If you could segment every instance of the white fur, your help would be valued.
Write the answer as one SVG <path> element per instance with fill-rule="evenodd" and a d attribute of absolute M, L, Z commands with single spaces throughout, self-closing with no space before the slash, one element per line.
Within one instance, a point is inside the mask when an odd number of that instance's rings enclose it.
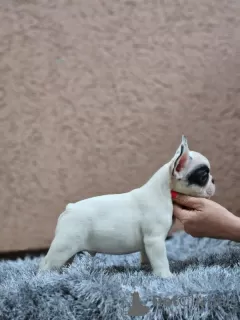
<path fill-rule="evenodd" d="M 168 166 L 164 165 L 157 173 L 147 184 L 142 187 L 123 194 L 117 194 L 100 196 L 80 201 L 74 204 L 69 204 L 59 218 L 56 230 L 56 234 L 49 251 L 42 264 L 40 269 L 45 270 L 55 268 L 59 268 L 69 259 L 75 254 L 80 251 L 87 251 L 91 253 L 124 254 L 140 251 L 145 255 L 145 250 L 153 269 L 154 273 L 162 277 L 166 277 L 171 275 L 166 254 L 165 239 L 172 223 L 172 205 L 169 182 L 169 173 Z"/>
<path fill-rule="evenodd" d="M 40 270 L 49 270 L 62 267 L 68 260 L 78 252 L 83 251 L 88 251 L 92 256 L 96 253 L 115 254 L 126 254 L 141 251 L 143 263 L 150 262 L 154 273 L 159 276 L 163 277 L 167 277 L 171 276 L 166 251 L 165 240 L 170 228 L 172 224 L 172 216 L 173 208 L 171 196 L 172 177 L 172 173 L 174 162 L 179 155 L 179 149 L 170 162 L 161 167 L 146 184 L 139 188 L 126 193 L 120 194 L 105 195 L 91 198 L 67 205 L 65 211 L 59 216 L 54 239 L 46 256 L 43 260 L 40 266 Z"/>

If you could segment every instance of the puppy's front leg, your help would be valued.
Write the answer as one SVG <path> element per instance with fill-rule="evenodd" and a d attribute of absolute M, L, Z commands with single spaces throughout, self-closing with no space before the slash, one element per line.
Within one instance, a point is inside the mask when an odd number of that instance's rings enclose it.
<path fill-rule="evenodd" d="M 153 271 L 153 273 L 163 278 L 171 277 L 172 273 L 170 271 L 169 264 L 167 256 L 165 241 L 165 238 L 157 236 L 146 236 L 144 239 L 144 243 L 146 252 L 151 264 Z"/>

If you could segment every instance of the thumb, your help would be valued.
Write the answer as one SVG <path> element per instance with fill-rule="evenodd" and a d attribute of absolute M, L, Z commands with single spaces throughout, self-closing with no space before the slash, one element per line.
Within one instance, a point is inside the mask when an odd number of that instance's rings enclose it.
<path fill-rule="evenodd" d="M 174 196 L 173 199 L 174 203 L 175 203 L 183 207 L 190 209 L 196 210 L 200 207 L 202 203 L 202 199 L 200 198 L 190 196 L 179 194 L 175 194 L 175 198 Z"/>

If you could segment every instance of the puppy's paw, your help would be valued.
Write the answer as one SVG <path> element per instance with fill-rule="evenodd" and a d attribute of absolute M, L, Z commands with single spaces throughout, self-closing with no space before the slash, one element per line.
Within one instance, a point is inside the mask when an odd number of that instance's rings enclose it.
<path fill-rule="evenodd" d="M 40 273 L 48 270 L 48 266 L 46 258 L 44 258 L 46 257 L 42 258 L 39 264 L 38 269 L 38 273 Z"/>
<path fill-rule="evenodd" d="M 170 272 L 172 271 L 165 269 L 167 270 L 157 270 L 153 271 L 154 274 L 162 278 L 172 278 L 174 275 Z"/>
<path fill-rule="evenodd" d="M 174 276 L 173 273 L 171 273 L 170 271 L 166 273 L 164 273 L 163 272 L 161 277 L 164 278 L 172 278 Z"/>

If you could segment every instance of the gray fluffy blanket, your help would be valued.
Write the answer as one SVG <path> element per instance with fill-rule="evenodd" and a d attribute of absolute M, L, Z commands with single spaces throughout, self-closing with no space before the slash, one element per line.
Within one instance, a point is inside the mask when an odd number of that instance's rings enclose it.
<path fill-rule="evenodd" d="M 168 255 L 170 260 L 171 269 L 175 274 L 173 278 L 164 280 L 152 275 L 149 270 L 139 270 L 139 254 L 120 256 L 97 255 L 93 258 L 86 254 L 79 254 L 75 259 L 71 267 L 65 269 L 62 274 L 56 272 L 52 273 L 36 274 L 39 258 L 0 262 L 0 319 L 23 320 L 76 320 L 91 320 L 98 319 L 102 320 L 131 319 L 219 319 L 240 319 L 240 270 L 239 266 L 240 254 L 240 246 L 234 243 L 210 239 L 195 239 L 181 231 L 167 242 Z M 132 304 L 139 295 L 142 307 Z M 140 309 L 142 316 L 137 315 Z"/>

